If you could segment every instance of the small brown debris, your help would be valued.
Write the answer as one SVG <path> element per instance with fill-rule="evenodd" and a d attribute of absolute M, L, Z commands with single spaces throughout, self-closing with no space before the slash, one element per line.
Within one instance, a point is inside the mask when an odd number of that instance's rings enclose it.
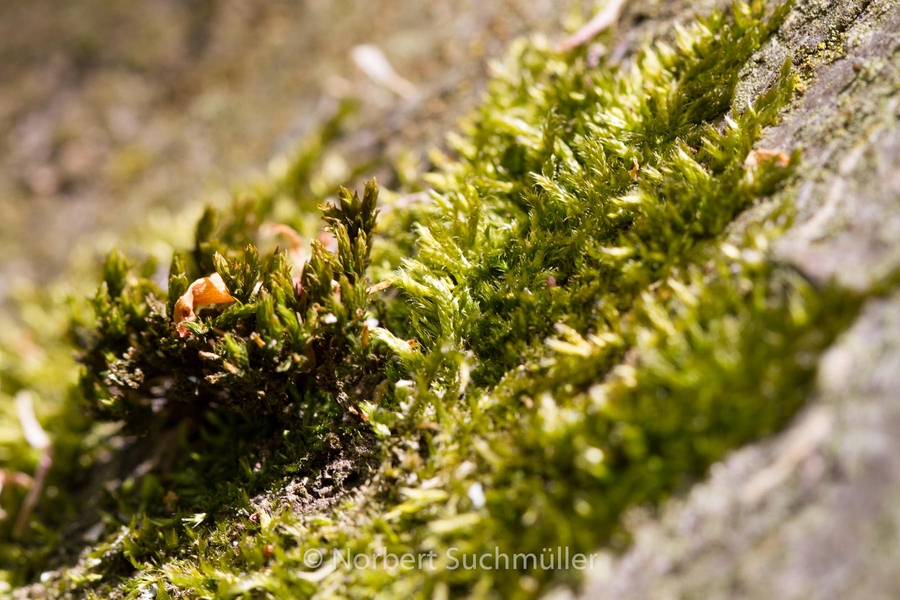
<path fill-rule="evenodd" d="M 275 547 L 273 543 L 267 543 L 264 547 L 262 552 L 264 559 L 270 559 L 274 555 Z"/>
<path fill-rule="evenodd" d="M 238 375 L 240 374 L 240 370 L 236 367 L 227 361 L 223 361 L 223 366 L 227 372 L 228 372 L 233 375 Z"/>
<path fill-rule="evenodd" d="M 175 510 L 176 503 L 179 497 L 177 493 L 173 490 L 169 490 L 163 498 L 163 502 L 169 512 L 174 512 Z"/>
<path fill-rule="evenodd" d="M 373 294 L 391 287 L 392 283 L 388 280 L 387 280 L 374 284 L 367 289 L 367 294 Z"/>
<path fill-rule="evenodd" d="M 252 341 L 260 348 L 265 348 L 265 342 L 258 333 L 254 331 L 250 333 L 249 338 Z"/>
<path fill-rule="evenodd" d="M 557 281 L 555 277 L 551 275 L 546 278 L 546 283 L 547 287 L 552 289 L 557 287 Z"/>
<path fill-rule="evenodd" d="M 633 169 L 629 170 L 629 174 L 632 179 L 636 181 L 640 170 L 640 166 L 636 158 L 633 156 Z"/>
<path fill-rule="evenodd" d="M 370 334 L 368 325 L 364 323 L 362 327 L 360 345 L 362 349 L 367 348 L 369 343 L 369 334 Z"/>

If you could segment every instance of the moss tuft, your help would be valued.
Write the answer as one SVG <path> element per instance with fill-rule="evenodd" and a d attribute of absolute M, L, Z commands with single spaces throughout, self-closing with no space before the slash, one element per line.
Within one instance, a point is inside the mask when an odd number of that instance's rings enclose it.
<path fill-rule="evenodd" d="M 366 274 L 376 219 L 377 186 L 368 184 L 363 198 L 341 189 L 337 205 L 322 206 L 326 230 L 336 239 L 337 250 L 334 254 L 316 240 L 301 277 L 295 281 L 285 252 L 277 251 L 263 260 L 252 243 L 240 250 L 226 243 L 239 236 L 218 235 L 216 213 L 208 209 L 198 224 L 192 266 L 177 252 L 173 257 L 169 278 L 168 300 L 147 275 L 152 269 L 135 269 L 116 251 L 109 255 L 104 270 L 104 280 L 92 301 L 93 315 L 80 315 L 77 329 L 84 351 L 80 360 L 86 367 L 80 384 L 93 415 L 123 420 L 146 428 L 152 419 L 164 419 L 187 403 L 195 413 L 214 403 L 245 411 L 281 414 L 286 406 L 312 388 L 333 393 L 349 412 L 357 413 L 342 388 L 367 378 L 376 362 L 363 342 L 370 305 Z M 199 319 L 179 322 L 175 301 L 188 290 L 188 282 L 208 275 L 203 266 L 212 264 L 234 301 L 225 308 L 198 308 Z"/>

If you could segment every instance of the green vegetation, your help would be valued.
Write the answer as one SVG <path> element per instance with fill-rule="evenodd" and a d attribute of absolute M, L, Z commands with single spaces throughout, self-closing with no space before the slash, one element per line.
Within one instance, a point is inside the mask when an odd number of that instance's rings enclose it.
<path fill-rule="evenodd" d="M 324 219 L 338 246 L 334 255 L 319 240 L 313 242 L 310 260 L 295 283 L 286 252 L 276 252 L 264 261 L 251 243 L 238 252 L 234 248 L 234 237 L 243 242 L 244 231 L 213 238 L 217 212 L 208 209 L 199 223 L 190 268 L 182 255 L 176 252 L 169 271 L 168 304 L 161 302 L 166 295 L 149 279 L 138 275 L 118 252 L 111 253 L 104 268 L 104 280 L 92 302 L 90 318 L 76 322 L 80 345 L 86 349 L 80 360 L 87 368 L 81 382 L 85 397 L 96 415 L 143 426 L 152 421 L 152 412 L 164 412 L 169 401 L 205 405 L 215 401 L 239 411 L 282 414 L 289 403 L 300 398 L 308 388 L 333 395 L 352 412 L 344 387 L 357 387 L 372 373 L 380 372 L 366 351 L 368 332 L 364 321 L 369 306 L 366 276 L 376 215 L 377 187 L 368 185 L 362 199 L 341 189 L 338 204 L 324 208 Z M 176 301 L 189 289 L 189 282 L 215 270 L 235 301 L 213 318 L 177 322 Z M 184 331 L 172 334 L 180 324 Z"/>
<path fill-rule="evenodd" d="M 695 479 L 729 450 L 782 427 L 807 398 L 819 354 L 854 316 L 859 300 L 832 289 L 815 289 L 794 273 L 767 260 L 767 245 L 787 224 L 788 209 L 778 206 L 725 239 L 727 225 L 755 200 L 773 194 L 800 158 L 748 157 L 760 134 L 791 98 L 793 81 L 787 62 L 778 80 L 743 113 L 731 109 L 740 70 L 785 17 L 789 2 L 770 14 L 757 2 L 712 15 L 620 64 L 591 64 L 585 52 L 561 56 L 534 43 L 520 42 L 495 77 L 481 107 L 452 140 L 453 159 L 435 153 L 432 202 L 409 204 L 389 192 L 378 216 L 374 183 L 360 197 L 341 190 L 337 203 L 321 207 L 337 251 L 315 240 L 303 273 L 286 252 L 273 249 L 263 224 L 275 219 L 315 238 L 309 219 L 310 191 L 297 183 L 313 175 L 315 152 L 303 152 L 266 187 L 246 190 L 220 218 L 210 209 L 196 226 L 195 245 L 171 259 L 167 293 L 157 287 L 157 264 L 110 254 L 95 298 L 77 304 L 72 329 L 84 370 L 46 427 L 56 440 L 55 494 L 45 498 L 24 541 L 2 544 L 9 582 L 32 580 L 53 560 L 53 546 L 90 545 L 47 583 L 57 593 L 69 590 L 98 597 L 402 597 L 532 597 L 552 585 L 578 585 L 579 571 L 454 568 L 453 556 L 535 553 L 565 545 L 573 553 L 628 544 L 620 516 L 631 507 L 654 506 Z M 197 321 L 176 323 L 174 306 L 193 280 L 219 273 L 235 302 L 199 312 Z M 310 565 L 312 553 L 435 553 L 430 569 Z M 36 459 L 20 439 L 3 444 L 7 468 L 28 471 Z M 4 394 L 11 394 L 33 381 L 4 365 Z M 108 478 L 96 493 L 64 494 L 100 471 Z M 65 519 L 87 509 L 101 517 L 64 528 Z M 3 506 L 16 505 L 18 492 L 3 492 Z M 387 276 L 392 287 L 371 286 Z"/>

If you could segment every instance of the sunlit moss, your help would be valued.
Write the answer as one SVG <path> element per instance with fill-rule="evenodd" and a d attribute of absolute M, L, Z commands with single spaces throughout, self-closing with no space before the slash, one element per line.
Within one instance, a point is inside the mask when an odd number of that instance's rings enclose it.
<path fill-rule="evenodd" d="M 207 212 L 197 225 L 195 246 L 173 257 L 166 292 L 158 288 L 157 267 L 110 254 L 96 296 L 74 325 L 85 368 L 81 389 L 66 406 L 87 406 L 95 417 L 123 419 L 144 437 L 155 463 L 149 471 L 132 470 L 102 497 L 101 537 L 49 585 L 104 597 L 116 590 L 128 597 L 331 597 L 532 597 L 551 584 L 577 584 L 581 573 L 538 569 L 454 569 L 450 556 L 531 553 L 565 545 L 572 553 L 628 543 L 620 516 L 631 507 L 657 504 L 698 477 L 729 450 L 781 428 L 807 398 L 819 354 L 852 318 L 860 300 L 829 288 L 817 290 L 793 272 L 768 260 L 768 242 L 788 225 L 781 208 L 747 227 L 739 243 L 722 241 L 727 225 L 752 202 L 773 193 L 790 175 L 800 156 L 747 159 L 763 128 L 774 121 L 793 93 L 790 66 L 744 111 L 732 109 L 739 71 L 782 22 L 791 4 L 783 3 L 772 13 L 756 2 L 711 15 L 618 64 L 590 63 L 586 54 L 559 55 L 536 42 L 519 42 L 494 76 L 485 100 L 451 141 L 455 157 L 434 156 L 439 168 L 424 177 L 435 188 L 430 202 L 392 204 L 376 219 L 374 185 L 360 199 L 345 192 L 323 214 L 336 239 L 336 253 L 315 242 L 297 289 L 294 268 L 283 253 L 258 253 L 264 222 L 274 217 L 275 194 L 299 196 L 293 210 L 279 204 L 278 217 L 302 229 L 314 192 L 300 183 L 321 144 L 280 166 L 272 184 L 238 196 L 229 213 Z M 237 302 L 201 315 L 181 338 L 172 319 L 174 303 L 195 278 L 219 272 Z M 312 568 L 310 554 L 435 553 L 433 568 Z M 8 576 L 33 577 L 46 557 L 35 552 Z M 371 290 L 372 273 L 392 270 L 390 290 Z"/>

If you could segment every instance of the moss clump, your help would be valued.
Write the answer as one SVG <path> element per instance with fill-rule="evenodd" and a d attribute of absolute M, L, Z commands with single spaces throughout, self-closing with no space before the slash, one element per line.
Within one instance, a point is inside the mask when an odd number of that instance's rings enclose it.
<path fill-rule="evenodd" d="M 337 204 L 323 207 L 326 230 L 336 238 L 337 253 L 330 252 L 318 239 L 312 243 L 311 256 L 300 277 L 294 280 L 286 252 L 276 252 L 263 261 L 254 245 L 234 250 L 235 233 L 216 237 L 215 212 L 209 209 L 199 223 L 191 263 L 176 252 L 169 271 L 168 297 L 146 276 L 153 268 L 135 269 L 116 251 L 105 261 L 104 280 L 91 303 L 93 312 L 82 316 L 77 328 L 84 351 L 81 360 L 86 367 L 80 385 L 94 415 L 146 425 L 155 413 L 164 413 L 178 403 L 187 404 L 197 413 L 213 402 L 240 411 L 279 413 L 308 388 L 332 393 L 346 409 L 358 415 L 343 387 L 360 386 L 382 370 L 368 348 L 366 318 L 370 316 L 367 270 L 376 218 L 377 186 L 368 184 L 363 198 L 342 189 Z M 200 320 L 176 323 L 175 301 L 187 291 L 190 281 L 207 275 L 214 267 L 235 301 L 222 311 L 200 310 Z"/>
<path fill-rule="evenodd" d="M 741 114 L 732 107 L 739 70 L 786 16 L 789 2 L 769 13 L 757 2 L 708 17 L 632 57 L 625 67 L 591 63 L 583 54 L 560 56 L 536 44 L 520 43 L 493 81 L 482 107 L 452 142 L 457 155 L 426 176 L 435 188 L 434 202 L 386 210 L 375 229 L 374 186 L 360 199 L 345 192 L 324 216 L 338 243 L 333 254 L 315 242 L 298 287 L 284 253 L 258 258 L 259 223 L 271 217 L 271 202 L 239 199 L 228 223 L 217 228 L 210 212 L 199 222 L 194 249 L 173 259 L 167 296 L 151 282 L 152 266 L 135 267 L 116 253 L 110 257 L 91 312 L 77 323 L 86 368 L 80 389 L 94 414 L 151 429 L 147 445 L 174 449 L 149 472 L 131 476 L 103 499 L 105 536 L 55 582 L 56 590 L 159 597 L 398 597 L 533 597 L 552 584 L 578 584 L 582 571 L 541 568 L 560 546 L 575 554 L 628 542 L 620 517 L 630 507 L 655 505 L 696 477 L 731 448 L 781 428 L 806 398 L 820 353 L 855 313 L 859 300 L 831 289 L 817 290 L 789 270 L 767 261 L 767 242 L 786 226 L 785 210 L 776 210 L 726 245 L 724 229 L 743 208 L 778 189 L 799 159 L 746 161 L 757 138 L 791 97 L 793 80 L 787 62 L 776 82 Z M 175 301 L 193 279 L 218 271 L 236 302 L 224 310 L 202 313 L 186 338 L 178 337 L 172 316 Z M 372 295 L 366 278 L 370 260 L 379 270 L 394 269 L 392 291 Z M 431 557 L 423 568 L 371 560 L 375 553 Z M 535 556 L 511 568 L 492 568 L 497 554 Z M 368 568 L 346 566 L 352 556 L 366 556 Z"/>

